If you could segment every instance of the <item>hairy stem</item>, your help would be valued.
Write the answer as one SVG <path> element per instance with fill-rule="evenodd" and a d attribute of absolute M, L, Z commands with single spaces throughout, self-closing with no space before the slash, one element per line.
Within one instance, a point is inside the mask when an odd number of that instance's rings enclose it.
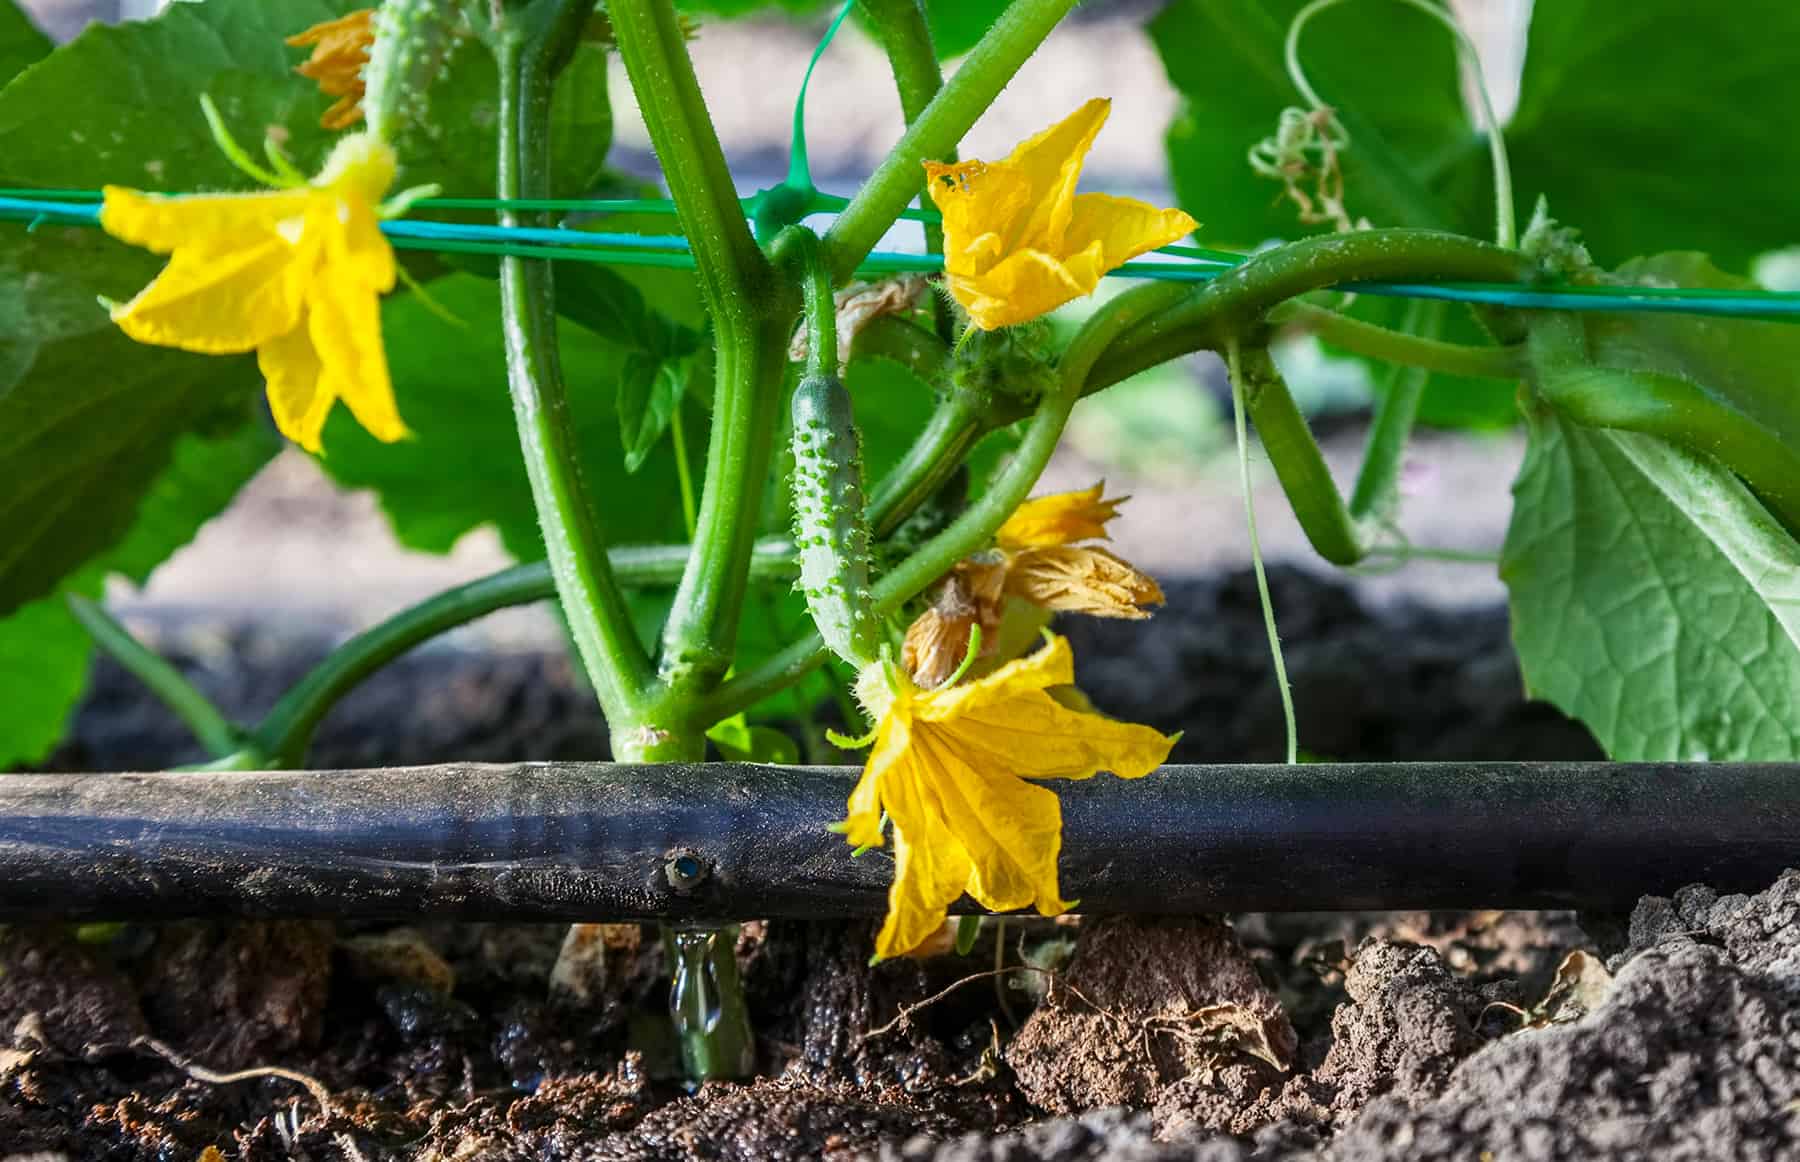
<path fill-rule="evenodd" d="M 1382 229 L 1305 239 L 1260 254 L 1189 291 L 1176 303 L 1117 338 L 1095 367 L 1085 390 L 1094 391 L 1168 360 L 1200 350 L 1222 348 L 1226 340 L 1260 324 L 1279 304 L 1325 287 L 1367 281 L 1433 281 L 1528 282 L 1538 273 L 1533 263 L 1519 253 L 1459 235 L 1430 230 Z"/>
<path fill-rule="evenodd" d="M 947 156 L 1077 0 L 1014 0 L 914 121 L 834 223 L 826 237 L 837 278 L 847 278 L 923 187 L 922 163 Z"/>
<path fill-rule="evenodd" d="M 277 702 L 253 733 L 259 747 L 284 767 L 304 766 L 306 750 L 319 723 L 341 699 L 374 673 L 421 644 L 501 609 L 541 601 L 557 596 L 556 582 L 549 564 L 538 562 L 509 568 L 443 592 L 407 608 L 338 646 Z M 614 546 L 607 554 L 618 582 L 626 588 L 656 588 L 676 585 L 691 553 L 687 545 Z M 759 541 L 752 563 L 752 578 L 778 581 L 791 579 L 797 572 L 793 545 L 783 538 Z"/>
<path fill-rule="evenodd" d="M 1311 304 L 1290 302 L 1268 313 L 1271 325 L 1293 325 L 1332 345 L 1365 357 L 1420 369 L 1456 375 L 1515 380 L 1523 374 L 1528 361 L 1523 346 L 1474 346 L 1452 343 L 1419 334 L 1411 327 L 1400 330 L 1389 329 Z"/>
<path fill-rule="evenodd" d="M 664 630 L 659 689 L 651 716 L 661 735 L 689 737 L 675 748 L 697 754 L 702 742 L 686 711 L 696 694 L 710 689 L 729 668 L 746 590 L 756 527 L 744 514 L 758 512 L 775 442 L 787 337 L 799 302 L 792 285 L 780 279 L 752 238 L 689 58 L 679 21 L 671 0 L 610 0 L 608 7 L 623 58 L 698 270 L 700 285 L 712 323 L 716 352 L 714 409 L 693 552 Z"/>
<path fill-rule="evenodd" d="M 872 533 L 878 540 L 892 534 L 910 515 L 935 494 L 963 462 L 968 453 L 990 428 L 986 421 L 987 408 L 974 393 L 953 389 L 939 404 L 904 456 L 873 489 L 869 504 L 869 520 Z"/>
<path fill-rule="evenodd" d="M 559 355 L 552 269 L 549 261 L 508 256 L 501 259 L 500 286 L 508 378 L 520 440 L 552 574 L 577 650 L 609 721 L 618 727 L 634 724 L 650 677 L 649 659 L 635 633 L 625 599 L 612 574 L 598 520 L 584 482 Z M 541 0 L 525 9 L 509 10 L 495 30 L 494 48 L 501 76 L 498 191 L 501 198 L 535 198 L 549 196 L 549 112 L 555 72 L 580 33 L 589 8 L 579 0 Z M 520 225 L 518 213 L 502 210 L 502 225 Z"/>
<path fill-rule="evenodd" d="M 942 87 L 943 81 L 921 0 L 858 0 L 863 11 L 888 56 L 906 125 L 913 125 Z M 933 222 L 924 224 L 926 252 L 942 253 L 942 226 Z M 939 160 L 954 161 L 954 150 L 948 150 Z"/>

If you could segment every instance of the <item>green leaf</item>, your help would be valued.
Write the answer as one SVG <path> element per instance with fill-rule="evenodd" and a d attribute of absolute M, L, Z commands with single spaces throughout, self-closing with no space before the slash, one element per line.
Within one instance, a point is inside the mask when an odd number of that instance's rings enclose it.
<path fill-rule="evenodd" d="M 29 17 L 11 0 L 0 0 L 0 87 L 4 85 L 23 70 L 49 53 L 52 47 L 48 37 L 38 30 Z"/>
<path fill-rule="evenodd" d="M 800 760 L 799 748 L 787 734 L 771 727 L 751 725 L 745 714 L 739 713 L 714 725 L 705 733 L 726 761 L 789 765 L 797 764 Z"/>
<path fill-rule="evenodd" d="M 1350 212 L 1381 224 L 1486 228 L 1471 211 L 1468 169 L 1486 173 L 1484 145 L 1469 125 L 1461 99 L 1454 47 L 1446 31 L 1428 17 L 1396 4 L 1363 3 L 1327 10 L 1306 27 L 1300 57 L 1314 88 L 1337 108 L 1354 144 L 1341 156 Z M 1275 182 L 1253 176 L 1246 159 L 1251 146 L 1274 133 L 1281 110 L 1302 104 L 1283 64 L 1284 33 L 1305 0 L 1269 0 L 1260 3 L 1174 0 L 1151 22 L 1150 32 L 1183 103 L 1166 136 L 1177 201 L 1202 223 L 1201 236 L 1210 244 L 1252 247 L 1274 237 L 1293 237 L 1321 229 L 1304 227 Z M 1404 69 L 1374 67 L 1380 61 L 1405 61 Z M 1449 183 L 1427 180 L 1438 172 L 1456 175 Z"/>
<path fill-rule="evenodd" d="M 249 357 L 211 358 L 134 344 L 114 327 L 95 297 L 127 299 L 154 276 L 162 260 L 88 229 L 0 223 L 0 449 L 12 478 L 21 482 L 0 500 L 0 617 L 46 593 L 65 575 L 113 545 L 133 520 L 143 491 L 167 466 L 174 443 L 186 432 L 236 430 L 256 414 L 259 378 Z M 280 36 L 339 10 L 314 0 L 275 0 L 256 4 L 179 4 L 154 22 L 89 29 L 0 91 L 0 184 L 84 187 L 116 180 L 155 189 L 219 188 L 243 183 L 212 143 L 196 101 L 209 85 L 227 111 L 256 126 L 281 125 L 295 146 L 324 147 L 315 115 L 294 112 L 312 86 L 291 74 L 292 54 Z"/>
<path fill-rule="evenodd" d="M 1528 455 L 1515 489 L 1515 507 L 1500 570 L 1510 595 L 1514 636 L 1528 688 L 1587 725 L 1614 760 L 1770 761 L 1800 758 L 1800 546 L 1774 522 L 1741 483 L 1718 464 L 1646 435 L 1582 428 L 1543 408 L 1531 418 Z"/>
<path fill-rule="evenodd" d="M 84 690 L 92 647 L 90 639 L 67 609 L 62 594 L 70 591 L 98 598 L 107 575 L 118 574 L 140 585 L 157 565 L 192 538 L 201 525 L 218 513 L 279 448 L 279 441 L 266 426 L 253 422 L 215 440 L 186 436 L 175 446 L 169 465 L 148 489 L 130 527 L 114 547 L 65 580 L 58 591 L 19 608 L 0 621 L 0 769 L 41 759 L 62 735 L 67 718 Z"/>
<path fill-rule="evenodd" d="M 627 354 L 622 368 L 617 406 L 624 452 L 624 465 L 627 472 L 636 473 L 669 428 L 674 413 L 685 397 L 694 367 L 694 357 L 676 357 L 660 359 L 643 352 L 634 351 Z"/>
<path fill-rule="evenodd" d="M 69 717 L 86 688 L 93 642 L 65 606 L 61 595 L 52 595 L 20 608 L 0 621 L 0 771 L 42 760 L 63 736 Z"/>
<path fill-rule="evenodd" d="M 210 358 L 135 344 L 118 331 L 94 300 L 96 295 L 127 296 L 154 272 L 157 259 L 126 250 L 94 231 L 48 227 L 31 234 L 10 226 L 0 236 L 12 245 L 0 251 L 0 454 L 14 483 L 0 494 L 0 617 L 49 592 L 62 577 L 115 544 L 136 518 L 143 491 L 162 473 L 179 438 L 190 431 L 236 431 L 259 417 L 258 376 L 249 357 Z"/>
<path fill-rule="evenodd" d="M 456 274 L 433 284 L 432 296 L 466 325 L 453 326 L 408 296 L 384 302 L 383 327 L 399 409 L 416 438 L 398 444 L 384 445 L 365 434 L 341 408 L 327 426 L 322 465 L 339 484 L 375 490 L 400 542 L 423 551 L 446 553 L 468 530 L 494 524 L 509 552 L 522 561 L 542 558 L 543 547 L 508 396 L 497 284 L 472 275 Z M 685 540 L 674 463 L 665 445 L 651 453 L 635 476 L 626 473 L 619 450 L 617 398 L 627 354 L 579 325 L 566 322 L 559 330 L 562 360 L 589 493 L 606 536 L 613 543 L 671 542 Z M 696 414 L 691 431 L 702 433 L 705 419 Z"/>
<path fill-rule="evenodd" d="M 1726 267 L 1745 268 L 1757 252 L 1796 241 L 1793 191 L 1800 186 L 1800 136 L 1793 131 L 1792 112 L 1800 103 L 1800 69 L 1794 68 L 1794 45 L 1800 42 L 1800 6 L 1784 0 L 1749 0 L 1725 12 L 1684 0 L 1644 0 L 1624 10 L 1612 0 L 1559 0 L 1534 6 L 1518 109 L 1508 129 L 1521 206 L 1544 194 L 1555 217 L 1578 227 L 1597 258 L 1608 266 L 1634 254 L 1679 247 L 1707 251 Z"/>
<path fill-rule="evenodd" d="M 306 53 L 286 46 L 283 38 L 353 7 L 350 0 L 259 0 L 255 3 L 177 3 L 152 20 L 116 25 L 94 24 L 0 93 L 0 185 L 97 188 L 109 183 L 159 191 L 248 188 L 253 183 L 229 164 L 214 145 L 198 103 L 202 93 L 212 94 L 225 120 L 246 147 L 256 149 L 265 130 L 273 130 L 303 169 L 322 161 L 332 137 L 316 124 L 325 104 L 313 83 L 291 71 Z"/>

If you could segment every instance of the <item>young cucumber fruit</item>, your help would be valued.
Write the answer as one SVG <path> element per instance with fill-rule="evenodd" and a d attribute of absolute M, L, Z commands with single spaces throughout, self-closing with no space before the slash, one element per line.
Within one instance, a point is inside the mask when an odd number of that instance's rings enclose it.
<path fill-rule="evenodd" d="M 851 398 L 842 382 L 831 375 L 809 374 L 798 383 L 792 399 L 793 501 L 796 544 L 799 552 L 800 586 L 825 646 L 859 670 L 875 660 L 879 650 L 879 623 L 872 604 L 870 537 L 866 519 L 859 436 L 853 421 Z"/>

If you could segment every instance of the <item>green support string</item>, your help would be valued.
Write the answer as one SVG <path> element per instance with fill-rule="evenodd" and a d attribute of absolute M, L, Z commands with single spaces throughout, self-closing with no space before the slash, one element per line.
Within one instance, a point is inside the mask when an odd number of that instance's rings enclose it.
<path fill-rule="evenodd" d="M 1800 292 L 1671 287 L 1496 283 L 1448 281 L 1424 283 L 1361 282 L 1342 289 L 1383 296 L 1486 304 L 1514 309 L 1695 314 L 1769 321 L 1800 322 Z M 523 257 L 692 270 L 696 267 L 681 235 L 598 234 L 576 229 L 552 229 L 401 219 L 381 224 L 396 249 Z M 100 191 L 0 189 L 0 220 L 24 221 L 29 232 L 43 225 L 98 226 Z M 1245 262 L 1248 256 L 1209 248 L 1173 245 L 1159 250 L 1155 259 L 1128 262 L 1108 273 L 1108 277 L 1197 282 L 1209 280 Z M 653 200 L 631 200 L 423 198 L 418 206 L 475 207 L 649 207 Z M 941 271 L 941 255 L 875 250 L 856 268 L 858 277 Z M 842 207 L 845 199 L 814 191 L 820 212 Z M 757 201 L 743 198 L 746 208 Z"/>

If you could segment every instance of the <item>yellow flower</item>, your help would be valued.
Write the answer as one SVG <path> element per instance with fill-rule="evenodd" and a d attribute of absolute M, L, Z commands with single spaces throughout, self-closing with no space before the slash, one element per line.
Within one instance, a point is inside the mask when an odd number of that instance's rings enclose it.
<path fill-rule="evenodd" d="M 396 176 L 396 160 L 390 147 L 364 133 L 341 139 L 320 175 L 305 186 L 244 194 L 162 196 L 107 186 L 100 221 L 110 235 L 172 258 L 155 280 L 128 303 L 112 305 L 112 318 L 136 341 L 210 354 L 257 351 L 273 415 L 282 433 L 311 452 L 320 451 L 320 433 L 334 401 L 341 398 L 368 432 L 389 443 L 408 434 L 396 408 L 380 333 L 379 295 L 393 289 L 396 273 L 392 249 L 379 230 L 379 203 Z"/>
<path fill-rule="evenodd" d="M 353 125 L 363 117 L 361 102 L 365 92 L 364 71 L 369 61 L 374 35 L 372 24 L 374 9 L 359 9 L 336 19 L 319 23 L 285 41 L 293 47 L 313 46 L 313 52 L 307 61 L 296 67 L 295 72 L 316 82 L 322 94 L 339 98 L 320 118 L 322 128 L 337 130 Z"/>
<path fill-rule="evenodd" d="M 993 655 L 1009 597 L 1048 611 L 1137 620 L 1150 617 L 1148 606 L 1163 604 L 1164 596 L 1155 580 L 1111 552 L 1073 542 L 1107 538 L 1106 526 L 1126 497 L 1104 498 L 1104 482 L 1087 489 L 1035 498 L 1022 503 L 996 533 L 996 551 L 960 561 L 938 590 L 931 606 L 912 623 L 906 634 L 902 659 L 908 673 L 922 686 L 937 687 L 955 671 L 967 654 L 971 626 L 981 627 L 983 656 Z"/>
<path fill-rule="evenodd" d="M 1137 256 L 1192 233 L 1198 224 L 1181 210 L 1159 209 L 1141 201 L 1093 193 L 1074 193 L 1086 154 L 1111 109 L 1108 99 L 1092 99 L 1067 119 L 1019 145 L 1004 162 L 969 161 L 954 165 L 926 162 L 928 192 L 943 216 L 947 281 L 951 294 L 968 312 L 976 327 L 987 330 L 1028 321 L 1095 290 L 1102 275 Z"/>
<path fill-rule="evenodd" d="M 948 906 L 965 892 L 987 909 L 1004 912 L 1033 904 L 1042 915 L 1055 915 L 1070 907 L 1059 894 L 1057 867 L 1061 835 L 1060 805 L 1054 792 L 1026 780 L 1050 778 L 1085 779 L 1104 769 L 1126 778 L 1142 777 L 1165 760 L 1175 740 L 1153 729 L 1065 708 L 1047 691 L 1073 682 L 1073 658 L 1066 639 L 1050 636 L 1047 646 L 978 680 L 937 690 L 923 690 L 899 676 L 896 690 L 875 682 L 879 726 L 863 775 L 850 797 L 843 830 L 852 845 L 881 845 L 883 811 L 892 823 L 897 866 L 886 919 L 876 941 L 879 958 L 904 955 L 931 937 L 945 920 Z"/>

